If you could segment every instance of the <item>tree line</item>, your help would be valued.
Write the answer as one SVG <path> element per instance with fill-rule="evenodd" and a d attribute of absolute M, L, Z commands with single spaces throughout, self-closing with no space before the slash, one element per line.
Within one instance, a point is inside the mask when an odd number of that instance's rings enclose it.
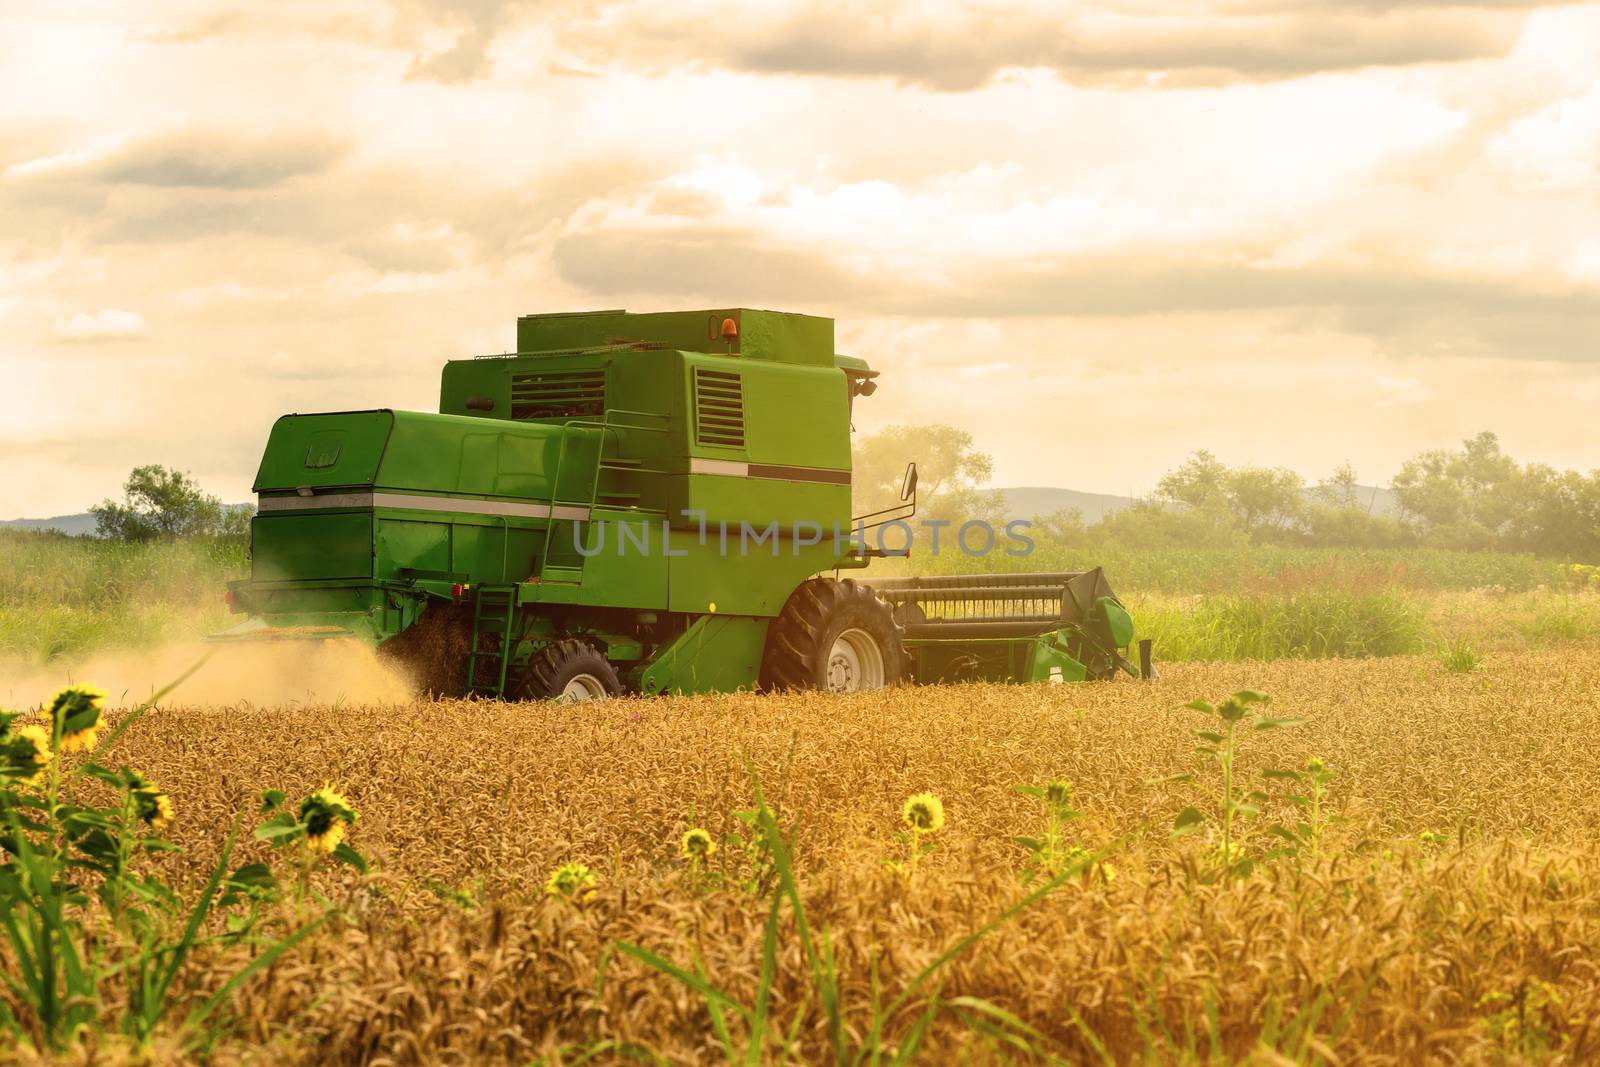
<path fill-rule="evenodd" d="M 1481 432 L 1454 450 L 1427 450 L 1406 461 L 1389 485 L 1395 513 L 1378 513 L 1348 463 L 1312 485 L 1285 467 L 1227 466 L 1209 451 L 1199 450 L 1159 480 L 1152 496 L 1088 525 L 1076 509 L 1033 517 L 1033 537 L 1046 543 L 1210 547 L 1262 543 L 1339 547 L 1428 547 L 1526 552 L 1569 560 L 1600 561 L 1600 469 L 1585 474 L 1536 463 L 1522 464 L 1506 454 L 1494 433 Z M 971 434 L 944 424 L 893 427 L 858 440 L 853 463 L 857 515 L 885 507 L 897 500 L 906 461 L 914 458 L 919 466 L 919 518 L 959 524 L 976 518 L 1001 527 L 1007 517 L 1004 493 L 985 487 L 993 472 L 992 458 L 977 448 Z M 131 541 L 200 536 L 247 537 L 253 507 L 224 505 L 183 472 L 150 464 L 131 471 L 121 501 L 107 500 L 92 508 L 100 537 Z"/>
<path fill-rule="evenodd" d="M 124 486 L 122 501 L 108 499 L 88 509 L 96 520 L 96 535 L 106 539 L 135 542 L 198 537 L 246 538 L 255 509 L 248 505 L 225 506 L 218 497 L 207 493 L 185 472 L 153 464 L 134 468 Z"/>
<path fill-rule="evenodd" d="M 1046 543 L 1210 547 L 1262 543 L 1339 547 L 1430 547 L 1527 552 L 1570 560 L 1600 560 L 1600 469 L 1587 474 L 1536 463 L 1522 464 L 1506 454 L 1494 433 L 1483 432 L 1465 441 L 1458 450 L 1427 450 L 1407 460 L 1389 484 L 1394 513 L 1380 513 L 1348 463 L 1312 485 L 1295 472 L 1281 467 L 1229 466 L 1204 449 L 1161 478 L 1152 496 L 1088 525 L 1075 509 L 1033 517 L 1035 538 Z M 857 513 L 889 500 L 906 458 L 916 458 L 921 472 L 923 513 L 938 518 L 1004 520 L 1004 493 L 983 487 L 992 474 L 992 461 L 964 430 L 940 426 L 894 427 L 857 442 Z"/>

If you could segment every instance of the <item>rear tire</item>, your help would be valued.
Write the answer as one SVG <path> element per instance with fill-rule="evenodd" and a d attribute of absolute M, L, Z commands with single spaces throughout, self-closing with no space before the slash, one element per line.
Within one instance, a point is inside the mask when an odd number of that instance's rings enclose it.
<path fill-rule="evenodd" d="M 764 690 L 817 689 L 836 692 L 864 691 L 899 684 L 904 673 L 903 628 L 895 621 L 890 607 L 868 587 L 849 579 L 812 578 L 796 589 L 770 627 L 763 659 L 760 683 Z"/>
<path fill-rule="evenodd" d="M 614 668 L 597 648 L 581 640 L 565 639 L 546 646 L 534 655 L 523 673 L 517 696 L 523 700 L 555 700 L 564 704 L 608 699 L 621 694 L 621 682 Z"/>

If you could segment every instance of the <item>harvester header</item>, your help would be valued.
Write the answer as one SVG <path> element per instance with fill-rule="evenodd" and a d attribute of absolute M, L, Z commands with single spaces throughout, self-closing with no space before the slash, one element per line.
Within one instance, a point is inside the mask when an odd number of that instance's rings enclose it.
<path fill-rule="evenodd" d="M 449 361 L 443 369 L 438 414 L 381 410 L 283 416 L 273 427 L 255 483 L 260 508 L 252 527 L 252 576 L 231 586 L 233 609 L 251 616 L 220 639 L 357 638 L 409 664 L 423 687 L 443 694 L 590 699 L 621 693 L 811 687 L 850 690 L 918 679 L 1003 678 L 1077 680 L 1127 670 L 1132 623 L 1100 575 L 966 576 L 953 586 L 917 579 L 872 584 L 851 579 L 878 555 L 860 535 L 885 514 L 852 521 L 850 415 L 856 399 L 875 392 L 877 373 L 862 360 L 836 353 L 831 319 L 735 308 L 644 314 L 610 311 L 519 318 L 516 352 Z M 907 517 L 916 510 L 914 464 L 908 471 L 905 502 L 891 517 Z M 1029 592 L 1029 614 L 1017 615 L 1018 588 Z M 971 626 L 987 614 L 1000 626 Z"/>

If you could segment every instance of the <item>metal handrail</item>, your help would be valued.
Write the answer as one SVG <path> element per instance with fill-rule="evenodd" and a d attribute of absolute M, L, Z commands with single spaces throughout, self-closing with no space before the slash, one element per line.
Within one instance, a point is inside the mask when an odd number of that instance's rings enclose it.
<path fill-rule="evenodd" d="M 649 412 L 607 407 L 600 420 L 576 418 L 563 422 L 556 466 L 551 481 L 550 516 L 547 522 L 545 539 L 540 558 L 539 577 L 543 579 L 549 564 L 550 546 L 556 524 L 555 514 L 561 482 L 560 477 L 566 454 L 570 430 L 574 427 L 598 429 L 602 434 L 587 506 L 591 514 L 598 501 L 598 488 L 601 472 L 605 467 L 605 435 L 625 429 L 666 434 L 670 429 L 671 414 L 663 412 Z M 669 425 L 659 426 L 619 425 L 613 422 L 613 415 L 665 420 Z M 627 469 L 652 471 L 644 467 Z M 617 439 L 620 448 L 621 437 L 619 433 Z"/>

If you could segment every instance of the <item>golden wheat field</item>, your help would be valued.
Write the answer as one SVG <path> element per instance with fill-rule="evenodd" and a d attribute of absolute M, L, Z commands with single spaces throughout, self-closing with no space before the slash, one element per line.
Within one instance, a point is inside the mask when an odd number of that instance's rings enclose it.
<path fill-rule="evenodd" d="M 748 1006 L 762 982 L 763 933 L 773 898 L 746 821 L 757 779 L 789 842 L 808 927 L 837 972 L 839 1030 L 832 1030 L 792 908 L 781 912 L 759 1061 L 825 1062 L 870 1044 L 887 1060 L 916 1033 L 919 1062 L 1220 1063 L 1585 1063 L 1600 1060 L 1600 652 L 1502 654 L 1472 673 L 1448 674 L 1434 658 L 1171 666 L 1162 681 L 1078 686 L 908 688 L 848 698 L 812 695 L 623 700 L 601 706 L 501 706 L 468 702 L 349 706 L 170 705 L 146 714 L 121 740 L 118 757 L 163 783 L 177 808 L 171 835 L 186 851 L 160 860 L 182 882 L 202 880 L 231 821 L 250 825 L 259 791 L 339 785 L 361 813 L 349 837 L 374 863 L 369 877 L 341 868 L 318 872 L 318 888 L 348 905 L 344 916 L 253 977 L 230 1003 L 227 1033 L 209 1053 L 219 1063 L 711 1062 L 752 1044 L 752 1024 L 734 1009 L 712 1014 L 700 992 L 615 947 L 635 943 Z M 1245 687 L 1270 694 L 1272 714 L 1305 720 L 1298 726 L 1243 736 L 1236 766 L 1241 779 L 1320 756 L 1331 770 L 1318 847 L 1261 862 L 1246 877 L 1209 877 L 1212 835 L 1168 836 L 1180 810 L 1215 808 L 1215 765 L 1192 750 L 1204 716 L 1179 705 Z M 919 986 L 912 977 L 959 939 L 1022 899 L 1025 852 L 1012 838 L 1042 833 L 1041 803 L 1013 787 L 1069 780 L 1080 817 L 1063 827 L 1070 844 L 1107 850 L 1102 865 L 1070 877 Z M 947 820 L 913 866 L 900 815 L 906 797 L 926 790 L 941 798 Z M 551 869 L 576 860 L 596 872 L 596 893 L 568 902 L 543 893 Z M 192 985 L 237 971 L 239 947 L 196 954 Z M 700 867 L 680 858 L 681 837 L 701 826 L 722 846 Z M 154 1044 L 157 1059 L 195 1056 L 172 1035 Z M 1276 792 L 1256 821 L 1264 824 L 1289 807 Z M 1151 783 L 1193 769 L 1196 781 Z"/>

